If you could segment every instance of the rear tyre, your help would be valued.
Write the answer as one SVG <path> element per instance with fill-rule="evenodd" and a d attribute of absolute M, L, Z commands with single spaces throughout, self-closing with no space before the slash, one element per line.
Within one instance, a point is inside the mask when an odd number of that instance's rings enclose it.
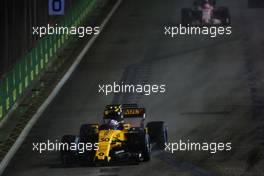
<path fill-rule="evenodd" d="M 165 143 L 167 143 L 168 139 L 167 127 L 163 121 L 152 121 L 154 122 L 149 122 L 147 125 L 149 135 L 150 139 L 150 143 L 154 143 L 157 150 L 158 149 L 164 149 L 165 147 Z"/>
<path fill-rule="evenodd" d="M 227 26 L 231 24 L 231 19 L 229 9 L 226 7 L 219 7 L 215 13 L 213 14 L 215 14 L 215 18 L 220 19 L 222 23 L 223 26 Z"/>

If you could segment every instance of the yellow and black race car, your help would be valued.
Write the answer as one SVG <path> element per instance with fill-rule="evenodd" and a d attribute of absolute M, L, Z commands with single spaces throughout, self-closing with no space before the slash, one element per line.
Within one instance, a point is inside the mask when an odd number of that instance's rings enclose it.
<path fill-rule="evenodd" d="M 167 140 L 167 128 L 163 121 L 156 121 L 150 122 L 145 126 L 144 122 L 145 118 L 145 108 L 138 107 L 137 104 L 116 104 L 112 105 L 107 105 L 104 111 L 103 122 L 101 125 L 97 124 L 84 124 L 81 126 L 79 135 L 67 135 L 63 136 L 61 143 L 63 147 L 61 150 L 61 160 L 64 165 L 81 164 L 89 165 L 94 164 L 108 164 L 113 162 L 132 161 L 136 162 L 149 161 L 151 157 L 151 149 L 155 148 L 158 149 L 163 149 Z"/>

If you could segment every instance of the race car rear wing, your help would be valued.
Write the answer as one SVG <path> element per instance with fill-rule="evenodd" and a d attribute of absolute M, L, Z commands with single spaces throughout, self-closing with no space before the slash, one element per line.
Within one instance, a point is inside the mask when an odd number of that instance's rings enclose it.
<path fill-rule="evenodd" d="M 105 109 L 104 116 L 105 119 L 112 118 L 114 113 L 118 113 L 120 109 L 121 110 L 120 112 L 123 118 L 141 118 L 145 119 L 145 108 L 141 108 L 136 104 L 123 104 L 121 105 L 115 104 L 113 105 L 107 105 Z M 116 108 L 111 108 L 114 107 Z"/>
<path fill-rule="evenodd" d="M 123 111 L 123 118 L 141 118 L 145 119 L 145 108 L 124 108 Z"/>

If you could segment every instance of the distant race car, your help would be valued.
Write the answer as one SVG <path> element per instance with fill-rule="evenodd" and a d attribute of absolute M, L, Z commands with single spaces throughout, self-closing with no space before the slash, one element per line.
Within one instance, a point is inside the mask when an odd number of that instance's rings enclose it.
<path fill-rule="evenodd" d="M 167 140 L 167 127 L 163 121 L 157 121 L 149 122 L 146 126 L 144 125 L 145 115 L 145 108 L 138 107 L 138 104 L 119 104 L 117 105 L 107 105 L 104 111 L 103 122 L 101 125 L 97 124 L 84 124 L 81 126 L 79 135 L 66 135 L 62 137 L 61 143 L 70 145 L 75 144 L 77 145 L 81 143 L 88 144 L 97 144 L 95 150 L 89 150 L 81 152 L 76 148 L 72 149 L 68 148 L 61 149 L 61 158 L 63 165 L 82 164 L 86 165 L 97 164 L 106 164 L 114 162 L 131 161 L 135 162 L 148 161 L 151 159 L 151 150 L 154 145 L 156 149 L 163 149 Z"/>
<path fill-rule="evenodd" d="M 181 23 L 184 26 L 190 25 L 193 26 L 200 25 L 204 26 L 205 25 L 218 25 L 227 26 L 231 24 L 230 14 L 228 8 L 226 7 L 216 7 L 216 4 L 215 0 L 195 0 L 194 3 L 194 8 L 183 8 L 181 12 L 181 18 L 182 16 Z"/>

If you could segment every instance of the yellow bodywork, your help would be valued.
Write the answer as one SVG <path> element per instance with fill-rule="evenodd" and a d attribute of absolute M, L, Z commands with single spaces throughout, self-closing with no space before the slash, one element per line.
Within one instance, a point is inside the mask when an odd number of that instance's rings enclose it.
<path fill-rule="evenodd" d="M 111 159 L 110 153 L 111 149 L 117 147 L 121 147 L 122 145 L 122 141 L 125 141 L 126 139 L 126 138 L 125 134 L 130 127 L 130 125 L 128 124 L 124 124 L 124 129 L 122 130 L 100 130 L 99 133 L 98 149 L 95 154 L 95 160 L 98 161 L 105 161 L 109 162 Z"/>

